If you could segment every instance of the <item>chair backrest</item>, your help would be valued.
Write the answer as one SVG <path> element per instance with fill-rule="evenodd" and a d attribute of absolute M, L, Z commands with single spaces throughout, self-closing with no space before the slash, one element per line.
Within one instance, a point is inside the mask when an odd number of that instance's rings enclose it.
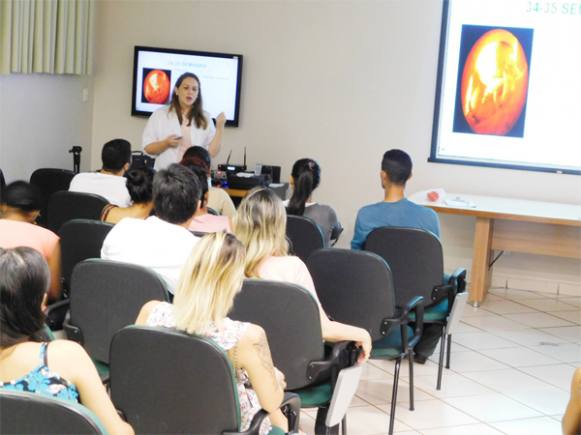
<path fill-rule="evenodd" d="M 63 279 L 63 286 L 68 289 L 70 286 L 71 275 L 74 268 L 81 261 L 91 258 L 100 258 L 100 252 L 104 240 L 113 225 L 96 220 L 82 219 L 74 219 L 68 221 L 63 224 L 59 232 L 61 243 L 61 275 Z"/>
<path fill-rule="evenodd" d="M 292 245 L 292 249 L 293 253 L 304 261 L 315 251 L 324 247 L 325 241 L 323 233 L 320 227 L 310 218 L 302 216 L 288 215 L 287 220 L 286 234 Z"/>
<path fill-rule="evenodd" d="M 48 207 L 48 228 L 57 233 L 64 223 L 72 219 L 88 219 L 99 220 L 104 206 L 108 204 L 107 200 L 99 195 L 87 193 L 63 191 L 59 191 L 50 196 Z"/>
<path fill-rule="evenodd" d="M 11 434 L 100 434 L 106 433 L 103 427 L 95 415 L 89 410 L 83 406 L 75 403 L 30 393 L 7 391 L 0 389 L 0 429 L 2 433 Z"/>
<path fill-rule="evenodd" d="M 239 430 L 240 414 L 237 392 L 233 377 L 233 370 L 225 353 L 210 340 L 163 328 L 129 326 L 115 334 L 111 346 L 110 377 L 111 396 L 116 408 L 122 411 L 128 422 L 137 433 L 165 434 L 169 433 L 212 434 Z"/>
<path fill-rule="evenodd" d="M 168 292 L 164 281 L 153 271 L 141 266 L 99 259 L 88 259 L 76 265 L 72 274 L 70 296 L 70 323 L 81 330 L 82 342 L 87 351 L 92 358 L 105 363 L 109 363 L 109 349 L 112 337 L 118 330 L 135 322 L 140 310 L 145 303 L 152 300 L 169 300 Z"/>
<path fill-rule="evenodd" d="M 383 259 L 377 255 L 369 252 L 332 248 L 327 248 L 313 253 L 309 258 L 306 263 L 314 282 L 320 302 L 328 315 L 338 321 L 366 329 L 374 340 L 382 338 L 382 330 L 387 330 L 386 325 L 381 325 L 384 318 L 396 317 L 395 304 L 395 294 L 392 275 L 389 267 Z"/>
<path fill-rule="evenodd" d="M 30 178 L 30 183 L 36 186 L 40 189 L 42 196 L 42 204 L 40 216 L 37 218 L 37 222 L 41 225 L 46 227 L 48 223 L 48 205 L 49 199 L 53 193 L 64 190 L 68 190 L 72 179 L 75 175 L 73 171 L 64 169 L 48 168 L 42 168 L 34 171 Z"/>
<path fill-rule="evenodd" d="M 237 320 L 244 321 L 259 325 L 265 330 L 275 366 L 285 374 L 288 389 L 293 390 L 309 385 L 308 366 L 310 362 L 322 360 L 324 355 L 319 309 L 315 300 L 306 290 L 296 285 L 289 283 L 255 279 L 246 279 L 243 285 L 242 291 L 236 296 L 234 306 L 228 317 Z"/>
<path fill-rule="evenodd" d="M 430 302 L 434 286 L 441 285 L 443 277 L 443 256 L 442 247 L 439 239 L 430 232 L 413 228 L 383 227 L 374 230 L 370 233 L 365 243 L 364 249 L 376 253 L 386 260 L 392 272 L 396 291 L 396 303 L 401 306 L 415 296 L 424 296 L 426 301 Z"/>

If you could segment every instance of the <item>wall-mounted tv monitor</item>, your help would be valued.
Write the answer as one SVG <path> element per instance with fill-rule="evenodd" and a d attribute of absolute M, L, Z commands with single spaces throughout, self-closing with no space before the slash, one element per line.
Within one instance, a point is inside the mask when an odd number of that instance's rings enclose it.
<path fill-rule="evenodd" d="M 581 41 L 581 9 L 571 1 L 487 0 L 444 0 L 432 142 L 430 161 L 437 162 L 531 170 L 559 173 L 581 174 L 581 91 L 579 47 L 575 48 L 575 42 Z"/>
<path fill-rule="evenodd" d="M 180 75 L 187 72 L 195 73 L 200 78 L 203 100 L 203 107 L 214 119 L 219 113 L 224 112 L 227 120 L 226 125 L 238 127 L 239 119 L 240 96 L 243 55 L 160 48 L 135 46 L 134 59 L 132 109 L 132 116 L 150 116 L 153 111 L 170 103 L 175 84 Z"/>

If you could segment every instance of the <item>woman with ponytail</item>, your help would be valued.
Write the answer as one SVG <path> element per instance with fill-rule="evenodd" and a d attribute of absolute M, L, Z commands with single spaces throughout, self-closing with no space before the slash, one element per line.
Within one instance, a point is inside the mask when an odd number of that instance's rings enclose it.
<path fill-rule="evenodd" d="M 312 193 L 318 186 L 320 182 L 320 167 L 317 162 L 309 158 L 304 158 L 296 161 L 293 166 L 292 170 L 290 183 L 293 189 L 293 193 L 287 205 L 287 214 L 292 215 L 304 216 L 313 220 L 321 229 L 324 235 L 325 246 L 328 246 L 337 241 L 343 229 L 333 208 L 327 205 L 318 204 L 312 200 Z"/>

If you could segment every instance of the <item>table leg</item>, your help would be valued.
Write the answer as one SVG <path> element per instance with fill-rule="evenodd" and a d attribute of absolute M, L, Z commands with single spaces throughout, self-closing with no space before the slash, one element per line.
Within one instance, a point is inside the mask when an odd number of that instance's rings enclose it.
<path fill-rule="evenodd" d="M 489 266 L 493 233 L 493 221 L 488 218 L 483 218 L 477 217 L 476 222 L 474 239 L 473 258 L 470 282 L 470 300 L 474 306 L 479 306 L 485 299 L 491 280 L 491 270 Z"/>

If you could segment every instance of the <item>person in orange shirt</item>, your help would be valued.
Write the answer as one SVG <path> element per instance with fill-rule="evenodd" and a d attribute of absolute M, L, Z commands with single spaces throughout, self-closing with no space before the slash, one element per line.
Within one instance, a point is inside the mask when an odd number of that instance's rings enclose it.
<path fill-rule="evenodd" d="M 36 225 L 35 222 L 40 212 L 41 205 L 41 195 L 36 187 L 24 181 L 16 181 L 6 186 L 0 207 L 0 248 L 12 248 L 22 246 L 32 248 L 41 253 L 48 263 L 51 276 L 48 298 L 51 303 L 61 298 L 61 260 L 60 239 L 54 232 Z"/>

